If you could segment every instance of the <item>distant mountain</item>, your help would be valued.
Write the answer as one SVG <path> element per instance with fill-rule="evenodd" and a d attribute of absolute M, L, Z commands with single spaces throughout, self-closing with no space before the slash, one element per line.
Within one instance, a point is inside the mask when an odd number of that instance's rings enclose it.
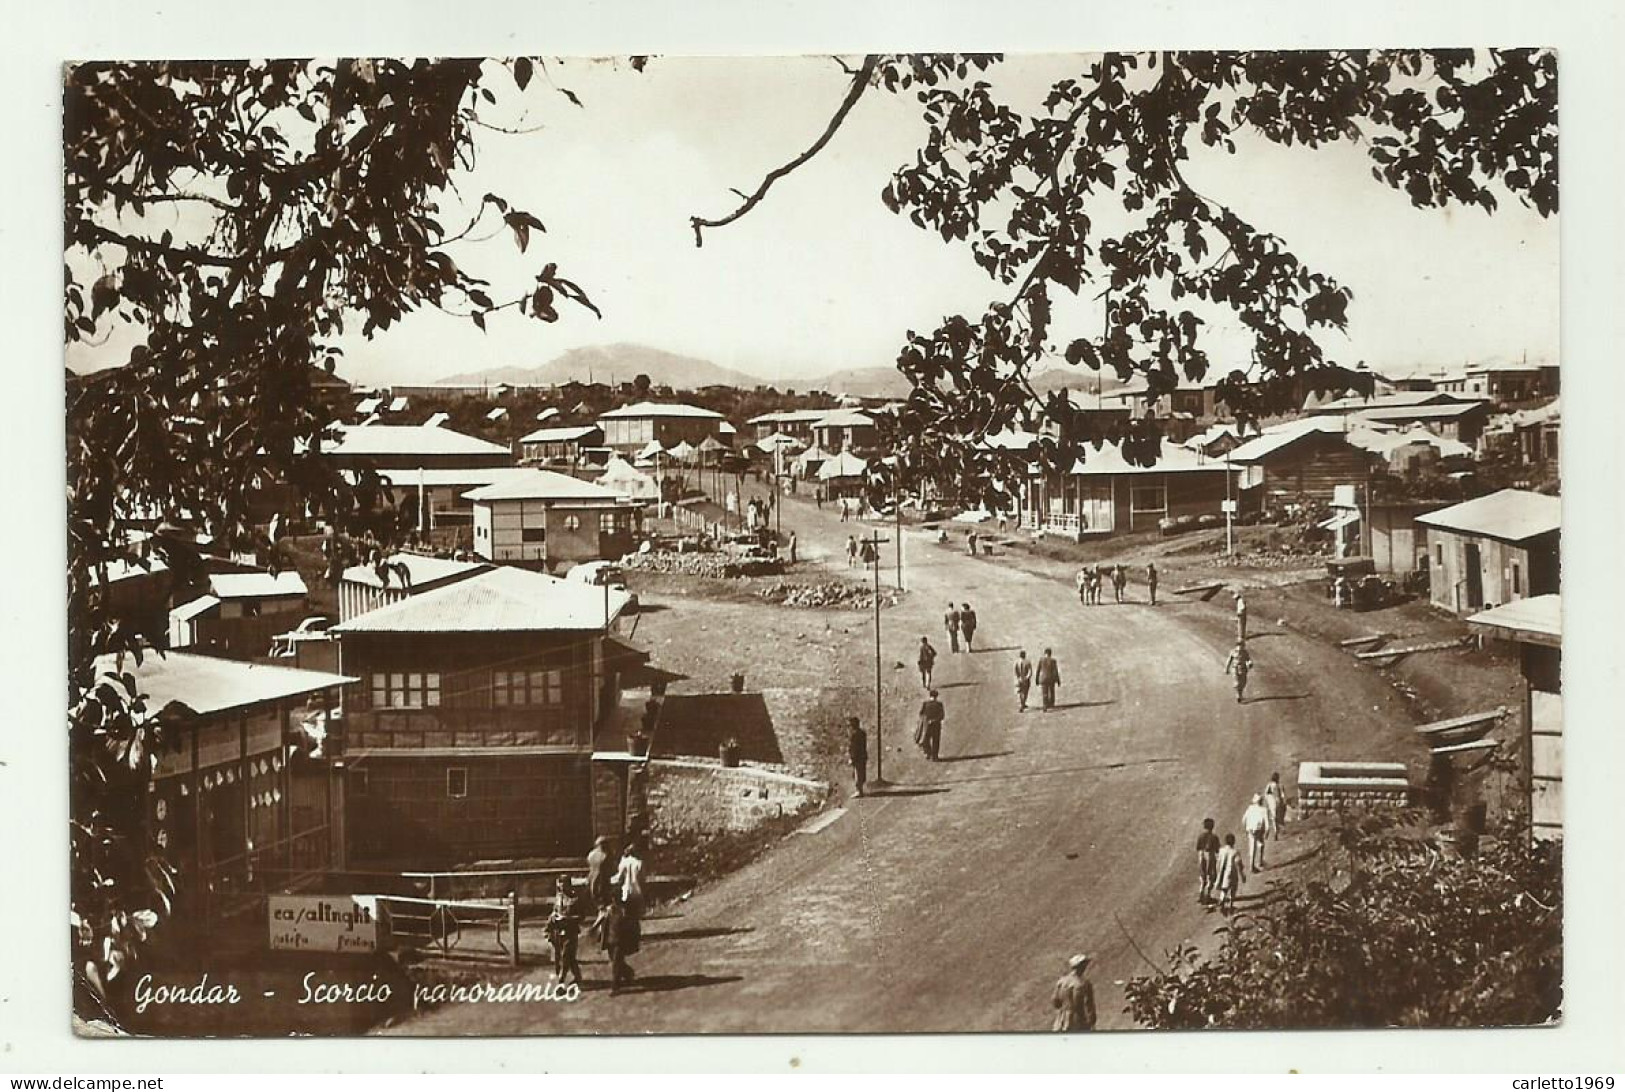
<path fill-rule="evenodd" d="M 637 374 L 648 374 L 652 384 L 682 390 L 714 385 L 724 385 L 749 390 L 764 382 L 756 377 L 719 366 L 707 360 L 685 356 L 638 344 L 617 343 L 572 349 L 537 367 L 506 366 L 478 370 L 444 378 L 438 382 L 449 385 L 509 383 L 519 385 L 563 384 L 572 381 L 631 382 Z"/>
<path fill-rule="evenodd" d="M 891 366 L 843 369 L 821 377 L 794 380 L 785 378 L 779 385 L 800 390 L 821 390 L 834 394 L 843 394 L 861 397 L 907 397 L 911 386 L 903 375 Z"/>

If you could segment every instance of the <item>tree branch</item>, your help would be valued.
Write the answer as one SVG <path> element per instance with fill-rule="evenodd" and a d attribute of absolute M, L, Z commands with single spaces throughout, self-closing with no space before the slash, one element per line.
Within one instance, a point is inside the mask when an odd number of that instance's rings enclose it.
<path fill-rule="evenodd" d="M 805 164 L 820 152 L 831 140 L 866 89 L 878 65 L 879 57 L 872 54 L 866 56 L 862 66 L 854 77 L 845 97 L 819 138 L 796 158 L 768 173 L 753 193 L 733 212 L 718 219 L 707 219 L 696 216 L 690 218 L 697 247 L 703 247 L 703 229 L 724 227 L 741 218 L 762 201 L 773 184 Z"/>

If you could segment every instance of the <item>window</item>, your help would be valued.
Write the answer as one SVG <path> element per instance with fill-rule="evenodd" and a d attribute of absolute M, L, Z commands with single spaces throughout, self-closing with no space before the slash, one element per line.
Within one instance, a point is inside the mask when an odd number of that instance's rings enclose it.
<path fill-rule="evenodd" d="M 468 769 L 460 767 L 447 768 L 446 791 L 449 798 L 461 799 L 467 797 L 468 779 Z"/>
<path fill-rule="evenodd" d="M 528 671 L 493 671 L 492 696 L 494 706 L 554 706 L 563 704 L 562 670 L 532 670 Z"/>
<path fill-rule="evenodd" d="M 564 517 L 563 524 L 564 528 L 569 531 L 579 531 L 581 524 L 579 516 L 571 514 Z"/>
<path fill-rule="evenodd" d="M 600 533 L 612 535 L 618 532 L 618 515 L 612 512 L 601 513 L 599 519 Z"/>
<path fill-rule="evenodd" d="M 1154 484 L 1134 485 L 1131 489 L 1131 510 L 1135 512 L 1158 512 L 1166 510 L 1166 486 L 1160 482 Z"/>
<path fill-rule="evenodd" d="M 1511 572 L 1512 594 L 1517 595 L 1522 595 L 1521 572 L 1521 566 L 1515 562 L 1511 566 Z"/>
<path fill-rule="evenodd" d="M 1444 550 L 1442 542 L 1435 545 L 1435 563 L 1441 567 L 1444 565 Z"/>
<path fill-rule="evenodd" d="M 521 541 L 527 543 L 544 543 L 546 539 L 546 532 L 545 527 L 523 527 L 521 533 Z"/>
<path fill-rule="evenodd" d="M 381 673 L 376 672 L 371 675 L 370 685 L 372 705 L 376 709 L 413 709 L 429 707 L 438 707 L 441 703 L 441 677 L 439 672 L 404 672 Z"/>

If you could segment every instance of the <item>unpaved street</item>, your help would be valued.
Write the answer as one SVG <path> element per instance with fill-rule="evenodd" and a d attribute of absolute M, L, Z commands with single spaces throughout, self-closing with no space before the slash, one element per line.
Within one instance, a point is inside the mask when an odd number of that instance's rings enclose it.
<path fill-rule="evenodd" d="M 908 599 L 884 613 L 885 774 L 896 785 L 885 796 L 847 800 L 758 861 L 647 921 L 637 988 L 617 997 L 595 988 L 574 1004 L 468 1005 L 430 1012 L 393 1030 L 410 1034 L 1039 1030 L 1048 1026 L 1050 987 L 1072 952 L 1092 952 L 1102 1027 L 1129 1027 L 1118 982 L 1148 969 L 1137 948 L 1159 961 L 1166 946 L 1209 935 L 1217 920 L 1195 902 L 1194 840 L 1204 815 L 1239 835 L 1240 810 L 1276 769 L 1290 782 L 1298 758 L 1365 758 L 1360 746 L 1405 718 L 1401 702 L 1380 679 L 1329 648 L 1253 618 L 1255 671 L 1247 704 L 1237 707 L 1223 664 L 1234 630 L 1224 610 L 1180 600 L 1165 583 L 1160 607 L 1149 607 L 1136 571 L 1128 603 L 1081 607 L 1069 584 L 932 543 L 912 531 L 906 543 Z M 911 650 L 924 633 L 939 647 L 937 682 L 948 710 L 942 763 L 926 763 L 910 742 L 920 693 Z M 1011 665 L 1018 647 L 1034 658 L 1052 646 L 1063 674 L 1058 709 L 1017 714 Z M 799 532 L 803 556 L 827 555 L 838 570 L 846 534 L 867 528 L 797 504 L 785 513 Z M 980 617 L 976 653 L 950 655 L 940 619 L 949 598 L 973 603 Z M 608 979 L 600 953 L 583 941 L 588 979 Z M 1269 871 L 1245 889 L 1256 897 Z"/>

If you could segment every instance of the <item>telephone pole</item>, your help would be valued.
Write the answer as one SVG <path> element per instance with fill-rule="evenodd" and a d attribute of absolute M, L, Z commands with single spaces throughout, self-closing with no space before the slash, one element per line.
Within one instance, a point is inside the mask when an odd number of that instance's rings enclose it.
<path fill-rule="evenodd" d="M 884 747 L 883 738 L 881 613 L 880 586 L 880 546 L 887 540 L 880 537 L 877 531 L 862 540 L 868 547 L 873 574 L 875 657 L 875 709 L 876 777 L 872 784 L 877 787 L 885 788 L 890 784 L 884 779 L 883 766 Z"/>

